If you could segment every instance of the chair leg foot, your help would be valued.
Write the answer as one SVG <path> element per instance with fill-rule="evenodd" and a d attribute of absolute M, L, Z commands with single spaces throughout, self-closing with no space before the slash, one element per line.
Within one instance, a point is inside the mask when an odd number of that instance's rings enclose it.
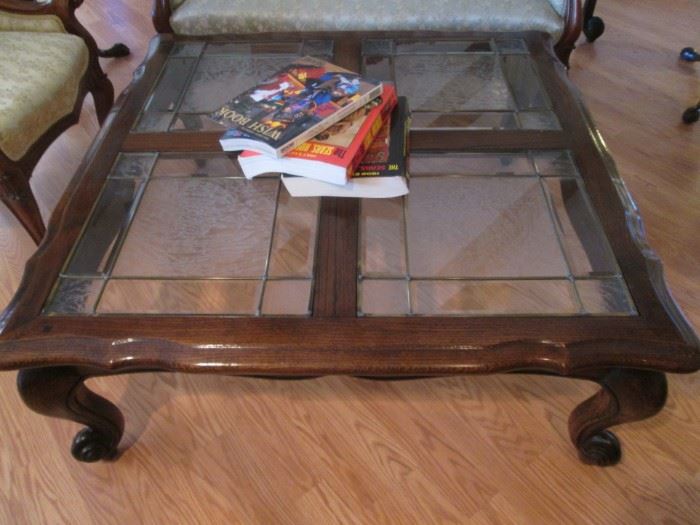
<path fill-rule="evenodd" d="M 683 123 L 690 124 L 697 122 L 700 118 L 700 102 L 698 105 L 687 108 L 684 112 L 682 116 Z"/>
<path fill-rule="evenodd" d="M 105 58 L 119 58 L 127 56 L 131 54 L 129 47 L 122 43 L 117 43 L 108 49 L 98 49 L 98 56 Z"/>

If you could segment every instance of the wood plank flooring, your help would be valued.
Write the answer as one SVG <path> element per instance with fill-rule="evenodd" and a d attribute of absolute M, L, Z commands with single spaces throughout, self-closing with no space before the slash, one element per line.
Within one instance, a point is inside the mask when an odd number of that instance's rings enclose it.
<path fill-rule="evenodd" d="M 617 468 L 601 469 L 580 465 L 567 438 L 566 420 L 573 407 L 596 390 L 592 384 L 554 378 L 502 376 L 456 378 L 386 384 L 343 378 L 288 382 L 166 374 L 148 374 L 96 380 L 92 386 L 118 404 L 126 416 L 125 450 L 118 463 L 80 464 L 71 459 L 67 448 L 78 426 L 33 414 L 21 402 L 14 387 L 15 373 L 1 373 L 0 378 L 0 524 L 71 523 L 293 523 L 297 524 L 356 523 L 602 523 L 700 523 L 700 376 L 671 376 L 669 403 L 658 417 L 620 428 L 624 458 Z M 603 0 L 598 8 L 608 30 L 593 46 L 582 42 L 572 59 L 571 79 L 579 86 L 645 219 L 650 243 L 661 256 L 673 294 L 695 327 L 700 330 L 700 128 L 680 124 L 680 113 L 700 96 L 700 66 L 678 62 L 678 51 L 689 44 L 700 48 L 700 4 L 695 0 Z M 128 84 L 153 32 L 149 18 L 150 0 L 93 0 L 79 9 L 79 15 L 104 47 L 119 39 L 132 47 L 131 58 L 102 62 L 119 92 Z M 50 213 L 97 130 L 92 101 L 86 102 L 80 123 L 62 136 L 42 159 L 31 181 L 45 217 Z M 8 212 L 0 206 L 0 306 L 9 302 L 34 245 Z"/>

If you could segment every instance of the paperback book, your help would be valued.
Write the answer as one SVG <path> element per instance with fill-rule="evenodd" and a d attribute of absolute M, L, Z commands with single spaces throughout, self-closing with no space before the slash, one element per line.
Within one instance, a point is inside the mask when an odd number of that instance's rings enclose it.
<path fill-rule="evenodd" d="M 406 97 L 398 97 L 398 103 L 389 118 L 375 138 L 362 161 L 348 182 L 342 186 L 304 177 L 283 174 L 282 180 L 290 195 L 297 197 L 326 196 L 366 198 L 389 198 L 404 195 L 409 192 L 406 159 L 410 119 Z"/>
<path fill-rule="evenodd" d="M 374 139 L 383 128 L 397 102 L 396 92 L 393 84 L 383 84 L 382 95 L 327 129 L 312 139 L 295 148 L 282 158 L 275 158 L 249 150 L 242 152 L 238 158 L 243 173 L 249 178 L 265 173 L 276 172 L 301 176 L 340 185 L 345 185 L 374 145 Z"/>
<path fill-rule="evenodd" d="M 211 115 L 212 119 L 229 128 L 219 140 L 225 151 L 253 150 L 274 157 L 279 158 L 349 115 L 381 94 L 381 82 L 364 79 L 357 74 L 320 59 L 312 57 L 301 57 L 259 84 L 234 98 Z"/>

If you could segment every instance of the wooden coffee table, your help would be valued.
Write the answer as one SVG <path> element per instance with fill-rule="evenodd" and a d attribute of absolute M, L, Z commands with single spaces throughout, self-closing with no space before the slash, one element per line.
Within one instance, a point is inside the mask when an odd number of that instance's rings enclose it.
<path fill-rule="evenodd" d="M 543 35 L 370 34 L 262 35 L 200 41 L 158 36 L 128 90 L 122 95 L 54 213 L 44 242 L 28 264 L 18 293 L 0 318 L 0 369 L 20 369 L 17 387 L 31 410 L 87 425 L 74 439 L 72 455 L 85 462 L 114 456 L 123 431 L 124 421 L 117 407 L 85 388 L 84 381 L 93 376 L 160 370 L 287 378 L 342 374 L 383 379 L 505 372 L 528 372 L 588 379 L 603 386 L 597 394 L 574 409 L 570 419 L 570 435 L 584 462 L 610 466 L 620 460 L 620 444 L 607 427 L 652 416 L 663 407 L 666 396 L 665 372 L 693 372 L 700 368 L 699 341 L 671 298 L 663 281 L 660 263 L 646 243 L 640 217 L 602 141 Z M 367 75 L 394 81 L 413 109 L 410 157 L 410 194 L 403 199 L 377 200 L 290 198 L 275 174 L 247 182 L 241 175 L 235 157 L 219 152 L 219 130 L 205 114 L 298 55 L 317 55 Z"/>

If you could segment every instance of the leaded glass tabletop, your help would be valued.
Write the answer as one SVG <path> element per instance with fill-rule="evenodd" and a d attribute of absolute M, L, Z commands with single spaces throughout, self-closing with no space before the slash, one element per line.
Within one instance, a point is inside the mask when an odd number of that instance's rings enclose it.
<path fill-rule="evenodd" d="M 128 314 L 245 316 L 313 316 L 320 225 L 331 218 L 323 215 L 321 199 L 291 198 L 275 173 L 247 181 L 239 170 L 235 156 L 217 152 L 219 127 L 206 116 L 226 101 L 298 56 L 312 55 L 333 61 L 338 48 L 335 39 L 323 37 L 244 41 L 173 41 L 127 135 L 128 150 L 117 155 L 91 212 L 43 310 L 48 315 L 97 316 Z M 570 149 L 540 147 L 493 151 L 451 147 L 449 151 L 412 151 L 409 156 L 410 194 L 400 199 L 362 200 L 357 207 L 356 316 L 633 316 L 638 313 L 587 192 L 586 183 Z M 396 83 L 397 91 L 409 99 L 412 130 L 418 133 L 462 132 L 565 133 L 525 40 L 516 36 L 503 35 L 480 39 L 363 38 L 357 45 L 357 65 L 364 75 Z M 211 141 L 197 153 L 168 151 L 168 141 L 151 150 L 139 137 L 169 136 L 176 142 L 184 133 L 207 135 Z"/>

